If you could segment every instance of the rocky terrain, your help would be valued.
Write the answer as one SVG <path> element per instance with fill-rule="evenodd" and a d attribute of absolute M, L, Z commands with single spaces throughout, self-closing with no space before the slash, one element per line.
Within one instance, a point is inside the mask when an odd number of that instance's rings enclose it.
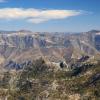
<path fill-rule="evenodd" d="M 99 52 L 100 50 L 100 31 L 93 30 L 88 32 L 78 33 L 57 33 L 59 32 L 53 33 L 45 33 L 47 32 L 41 33 L 40 32 L 34 33 L 30 31 L 22 30 L 20 31 L 11 31 L 13 32 L 1 31 L 0 34 L 0 62 L 1 66 L 5 65 L 9 63 L 9 61 L 13 61 L 12 60 L 18 63 L 21 63 L 27 61 L 27 60 L 32 61 L 37 59 L 41 57 L 45 57 L 46 60 L 57 62 L 62 61 L 66 61 L 71 59 L 72 58 L 79 58 L 83 55 L 95 56 L 100 54 Z"/>
<path fill-rule="evenodd" d="M 47 63 L 43 58 L 41 58 L 33 62 L 26 65 L 22 68 L 15 70 L 13 68 L 9 70 L 5 70 L 5 71 L 0 73 L 0 99 L 3 100 L 100 100 L 100 60 L 94 60 L 91 62 L 88 57 L 84 57 L 80 59 L 76 59 L 73 63 L 72 61 L 70 67 L 66 66 L 67 65 L 61 62 L 58 68 L 57 67 L 56 65 Z"/>
<path fill-rule="evenodd" d="M 22 30 L 20 31 L 11 31 L 13 32 L 1 31 L 0 34 L 0 69 L 1 67 L 0 76 L 0 100 L 100 100 L 100 31 L 94 30 L 88 32 L 76 33 L 57 33 L 59 32 L 51 33 L 45 33 L 47 32 L 39 33 L 41 32 L 34 33 L 30 31 Z"/>

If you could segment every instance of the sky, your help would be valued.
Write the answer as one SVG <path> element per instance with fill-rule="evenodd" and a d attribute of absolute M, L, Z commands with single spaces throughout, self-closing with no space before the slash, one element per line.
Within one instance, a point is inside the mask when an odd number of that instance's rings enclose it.
<path fill-rule="evenodd" d="M 100 0 L 0 0 L 0 30 L 30 30 L 36 32 L 82 32 L 89 31 L 95 29 L 100 30 Z"/>

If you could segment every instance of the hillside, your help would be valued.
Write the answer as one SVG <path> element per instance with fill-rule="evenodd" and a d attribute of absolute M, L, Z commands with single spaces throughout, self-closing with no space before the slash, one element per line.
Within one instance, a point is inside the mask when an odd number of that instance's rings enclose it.
<path fill-rule="evenodd" d="M 92 62 L 86 60 L 81 62 L 80 62 L 77 60 L 74 65 L 74 62 L 72 66 L 73 67 L 68 68 L 62 64 L 60 64 L 60 68 L 56 69 L 56 66 L 47 64 L 42 58 L 41 58 L 26 66 L 21 70 L 17 71 L 11 70 L 13 71 L 5 71 L 5 72 L 0 74 L 0 98 L 5 100 L 7 97 L 7 100 L 99 100 L 100 98 L 100 75 L 100 61 L 96 61 Z M 77 63 L 77 67 L 76 65 Z M 67 72 L 66 70 L 67 68 Z"/>
<path fill-rule="evenodd" d="M 34 33 L 30 31 L 20 30 L 22 31 L 14 31 L 10 32 L 2 31 L 0 34 L 0 69 L 1 67 L 0 74 L 0 100 L 100 100 L 100 67 L 100 31 L 93 30 L 88 32 L 80 33 L 38 33 Z"/>
<path fill-rule="evenodd" d="M 48 60 L 56 62 L 70 60 L 68 59 L 75 58 L 79 58 L 83 55 L 87 55 L 91 56 L 91 57 L 96 55 L 100 55 L 99 50 L 100 52 L 100 44 L 99 46 L 100 40 L 100 31 L 93 30 L 88 32 L 80 33 L 45 33 L 47 32 L 41 33 L 34 33 L 30 31 L 22 30 L 20 31 L 13 31 L 11 32 L 1 31 L 0 36 L 0 57 L 1 61 L 0 62 L 1 66 L 3 66 L 13 60 L 14 61 L 18 63 L 20 63 L 24 62 L 28 60 L 32 61 L 37 59 L 41 57 L 46 57 Z"/>

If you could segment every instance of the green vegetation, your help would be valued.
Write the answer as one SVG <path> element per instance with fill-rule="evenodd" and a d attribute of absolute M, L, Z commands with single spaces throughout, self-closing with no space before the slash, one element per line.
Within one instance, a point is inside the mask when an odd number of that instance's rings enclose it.
<path fill-rule="evenodd" d="M 4 73 L 0 80 L 0 98 L 3 97 L 8 98 L 8 100 L 48 100 L 75 100 L 75 98 L 77 98 L 76 100 L 100 100 L 100 62 L 97 62 L 99 63 L 92 66 L 91 67 L 88 61 L 88 66 L 87 68 L 87 63 L 83 64 L 82 69 L 76 68 L 70 71 L 59 70 L 55 71 L 54 70 L 51 66 L 47 65 L 43 59 L 41 58 L 35 62 L 31 65 L 27 66 L 22 70 L 17 72 L 17 75 L 15 75 L 15 79 L 13 73 L 7 72 Z M 12 86 L 11 83 L 11 79 L 14 78 Z M 12 87 L 14 88 L 11 88 Z"/>

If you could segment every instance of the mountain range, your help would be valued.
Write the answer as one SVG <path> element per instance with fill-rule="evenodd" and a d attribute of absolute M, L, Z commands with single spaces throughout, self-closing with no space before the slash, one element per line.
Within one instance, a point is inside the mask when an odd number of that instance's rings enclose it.
<path fill-rule="evenodd" d="M 50 33 L 48 32 L 33 32 L 26 30 L 22 30 L 18 31 L 0 31 L 0 66 L 2 66 L 9 63 L 9 61 L 13 61 L 12 60 L 18 63 L 19 63 L 27 61 L 32 61 L 37 59 L 41 57 L 42 57 L 49 61 L 54 62 L 64 61 L 68 61 L 73 58 L 79 58 L 83 55 L 89 55 L 87 56 L 98 58 L 100 54 L 100 31 L 97 30 L 93 30 L 86 32 L 75 33 L 65 32 L 66 33 L 62 32 L 63 33 L 57 32 Z"/>
<path fill-rule="evenodd" d="M 69 32 L 64 33 L 56 32 L 52 33 L 46 32 L 33 32 L 25 30 L 20 30 L 22 31 L 1 31 L 0 34 L 0 100 L 100 100 L 100 31 L 94 30 L 88 32 L 72 33 L 67 33 Z"/>

